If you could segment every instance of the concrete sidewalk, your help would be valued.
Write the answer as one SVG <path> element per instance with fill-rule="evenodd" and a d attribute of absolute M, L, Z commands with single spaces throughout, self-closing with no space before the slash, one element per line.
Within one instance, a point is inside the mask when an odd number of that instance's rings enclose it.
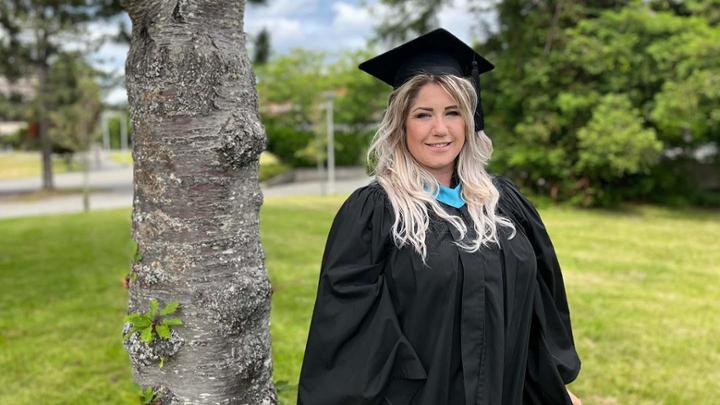
<path fill-rule="evenodd" d="M 32 200 L 27 198 L 23 199 L 22 195 L 39 190 L 41 186 L 40 176 L 31 178 L 10 180 L 0 180 L 0 218 L 11 218 L 29 216 L 65 213 L 81 212 L 83 208 L 81 193 Z M 111 169 L 93 172 L 89 176 L 90 189 L 95 191 L 90 196 L 90 206 L 91 210 L 132 207 L 133 194 L 132 183 L 133 172 L 131 167 L 117 167 Z M 269 187 L 263 185 L 262 190 L 265 197 L 287 196 L 294 195 L 315 195 L 324 194 L 325 183 L 317 181 L 284 184 Z M 55 175 L 55 185 L 58 190 L 81 190 L 83 182 L 81 173 L 65 173 Z M 372 178 L 365 176 L 358 176 L 357 178 L 336 180 L 334 193 L 342 194 L 350 193 L 356 189 L 369 183 Z"/>

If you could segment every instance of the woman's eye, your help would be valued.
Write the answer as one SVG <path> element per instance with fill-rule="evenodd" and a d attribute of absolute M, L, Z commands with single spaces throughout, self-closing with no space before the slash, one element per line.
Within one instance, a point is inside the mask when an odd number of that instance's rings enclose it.
<path fill-rule="evenodd" d="M 449 115 L 458 116 L 460 115 L 459 111 L 449 111 L 447 114 Z"/>
<path fill-rule="evenodd" d="M 416 118 L 425 118 L 430 117 L 430 114 L 425 113 L 421 113 L 416 115 Z"/>

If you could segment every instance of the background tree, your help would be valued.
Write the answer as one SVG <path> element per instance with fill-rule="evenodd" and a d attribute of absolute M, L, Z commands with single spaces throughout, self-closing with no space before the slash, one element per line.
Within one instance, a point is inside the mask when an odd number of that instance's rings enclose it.
<path fill-rule="evenodd" d="M 83 175 L 83 204 L 85 212 L 90 210 L 89 187 L 89 152 L 92 142 L 96 137 L 96 131 L 103 108 L 101 101 L 101 90 L 96 77 L 96 71 L 85 62 L 81 54 L 62 52 L 51 67 L 48 79 L 48 93 L 40 97 L 48 98 L 44 104 L 49 107 L 49 136 L 53 144 L 67 151 L 80 152 L 82 157 Z"/>
<path fill-rule="evenodd" d="M 97 126 L 102 109 L 101 90 L 97 81 L 96 72 L 83 58 L 81 54 L 73 52 L 62 52 L 50 67 L 47 86 L 49 91 L 44 95 L 44 104 L 49 107 L 49 137 L 53 143 L 65 149 L 73 151 L 87 151 Z"/>
<path fill-rule="evenodd" d="M 438 26 L 438 19 L 437 15 L 443 5 L 452 4 L 452 0 L 380 0 L 380 4 L 387 6 L 389 10 L 384 19 L 376 28 L 377 33 L 379 38 L 389 44 L 396 45 L 406 41 L 413 37 L 430 31 Z"/>
<path fill-rule="evenodd" d="M 272 59 L 265 64 L 257 67 L 258 86 L 263 114 L 262 120 L 268 135 L 268 150 L 281 158 L 284 162 L 293 166 L 310 166 L 316 163 L 318 146 L 311 146 L 313 140 L 317 138 L 316 127 L 321 117 L 318 105 L 321 93 L 329 89 L 324 68 L 325 53 L 300 49 L 294 49 L 290 53 Z"/>
<path fill-rule="evenodd" d="M 336 159 L 337 165 L 363 165 L 364 153 L 369 143 L 390 88 L 369 76 L 358 74 L 357 65 L 371 55 L 372 51 L 365 50 L 340 54 L 334 62 L 325 64 L 326 54 L 296 48 L 286 55 L 273 58 L 266 64 L 258 67 L 258 88 L 263 108 L 263 121 L 269 137 L 268 149 L 288 164 L 295 166 L 313 166 L 318 159 L 324 159 L 325 125 L 325 114 L 320 107 L 323 100 L 322 94 L 330 91 L 336 94 L 334 108 Z"/>
<path fill-rule="evenodd" d="M 179 307 L 173 315 L 184 323 L 170 328 L 154 324 L 150 333 L 131 333 L 126 341 L 135 381 L 164 403 L 228 403 L 271 404 L 277 401 L 272 379 L 269 324 L 271 287 L 264 267 L 264 256 L 258 230 L 258 212 L 263 200 L 258 181 L 258 158 L 265 146 L 265 136 L 259 120 L 254 75 L 245 48 L 246 37 L 243 31 L 244 1 L 188 0 L 169 3 L 164 1 L 129 0 L 124 3 L 132 21 L 132 40 L 126 63 L 126 78 L 133 131 L 134 184 L 133 235 L 138 251 L 130 279 L 129 313 L 137 313 L 135 327 L 143 323 L 141 314 L 160 316 L 157 310 L 178 301 Z"/>
<path fill-rule="evenodd" d="M 38 81 L 37 94 L 42 95 L 48 92 L 47 84 L 50 66 L 55 55 L 61 51 L 62 44 L 74 36 L 79 39 L 88 22 L 93 21 L 100 17 L 109 17 L 118 12 L 118 0 L 7 0 L 0 3 L 0 74 L 12 78 L 36 76 Z M 51 160 L 52 144 L 48 134 L 50 110 L 42 97 L 37 104 L 35 121 L 38 125 L 42 156 L 42 188 L 49 189 L 54 188 Z"/>
<path fill-rule="evenodd" d="M 508 174 L 527 187 L 556 199 L 569 200 L 582 205 L 610 205 L 626 199 L 639 199 L 670 202 L 680 199 L 699 204 L 720 203 L 720 199 L 700 189 L 700 180 L 709 177 L 695 172 L 699 167 L 698 150 L 708 150 L 705 164 L 720 169 L 719 154 L 711 148 L 719 146 L 717 77 L 720 72 L 718 65 L 718 33 L 715 0 L 681 2 L 600 0 L 577 2 L 562 0 L 525 1 L 503 0 L 493 6 L 497 16 L 497 25 L 483 23 L 478 15 L 478 27 L 486 27 L 486 36 L 475 47 L 497 66 L 495 70 L 481 77 L 487 120 L 487 131 L 496 146 L 491 170 Z M 466 4 L 469 12 L 487 13 L 486 1 L 474 0 Z M 392 1 L 410 9 L 428 4 L 423 0 Z M 383 33 L 383 24 L 377 31 Z"/>
<path fill-rule="evenodd" d="M 271 39 L 269 31 L 264 27 L 258 34 L 255 41 L 254 46 L 254 52 L 253 63 L 256 65 L 261 65 L 267 63 L 270 57 L 271 49 Z"/>

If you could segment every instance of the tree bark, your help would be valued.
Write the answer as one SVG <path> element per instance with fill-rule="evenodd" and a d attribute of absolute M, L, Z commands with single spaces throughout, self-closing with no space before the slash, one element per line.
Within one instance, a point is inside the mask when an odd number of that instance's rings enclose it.
<path fill-rule="evenodd" d="M 171 301 L 178 301 L 181 307 L 176 314 L 185 324 L 173 327 L 169 341 L 156 338 L 149 346 L 135 334 L 124 343 L 131 359 L 134 380 L 144 388 L 153 386 L 162 404 L 276 404 L 276 394 L 273 386 L 269 323 L 271 287 L 264 266 L 264 255 L 259 236 L 259 210 L 263 200 L 258 179 L 258 159 L 267 142 L 259 118 L 255 78 L 246 52 L 243 28 L 244 0 L 128 0 L 123 3 L 133 22 L 131 44 L 126 63 L 126 81 L 134 138 L 133 146 L 134 170 L 133 236 L 140 252 L 132 266 L 128 312 L 147 312 L 150 300 L 156 297 L 162 306 Z M 159 359 L 165 358 L 161 369 Z"/>

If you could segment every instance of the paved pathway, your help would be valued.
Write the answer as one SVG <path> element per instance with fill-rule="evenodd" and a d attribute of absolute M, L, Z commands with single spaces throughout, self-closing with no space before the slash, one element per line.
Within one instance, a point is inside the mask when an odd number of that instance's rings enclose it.
<path fill-rule="evenodd" d="M 41 182 L 39 177 L 11 180 L 0 180 L 0 218 L 8 218 L 61 213 L 82 212 L 82 195 L 77 193 L 34 200 L 28 197 L 22 198 L 23 194 L 30 193 L 40 188 Z M 128 207 L 132 207 L 132 168 L 124 167 L 115 167 L 104 170 L 92 172 L 89 179 L 90 188 L 96 190 L 91 194 L 90 205 L 91 210 Z M 265 197 L 296 195 L 311 195 L 324 194 L 324 182 L 308 182 L 285 184 L 262 188 Z M 82 189 L 82 173 L 64 173 L 55 175 L 55 182 L 56 188 L 78 190 Z M 357 188 L 369 183 L 370 177 L 361 177 L 348 180 L 340 180 L 336 182 L 335 193 L 345 194 L 353 191 Z"/>

